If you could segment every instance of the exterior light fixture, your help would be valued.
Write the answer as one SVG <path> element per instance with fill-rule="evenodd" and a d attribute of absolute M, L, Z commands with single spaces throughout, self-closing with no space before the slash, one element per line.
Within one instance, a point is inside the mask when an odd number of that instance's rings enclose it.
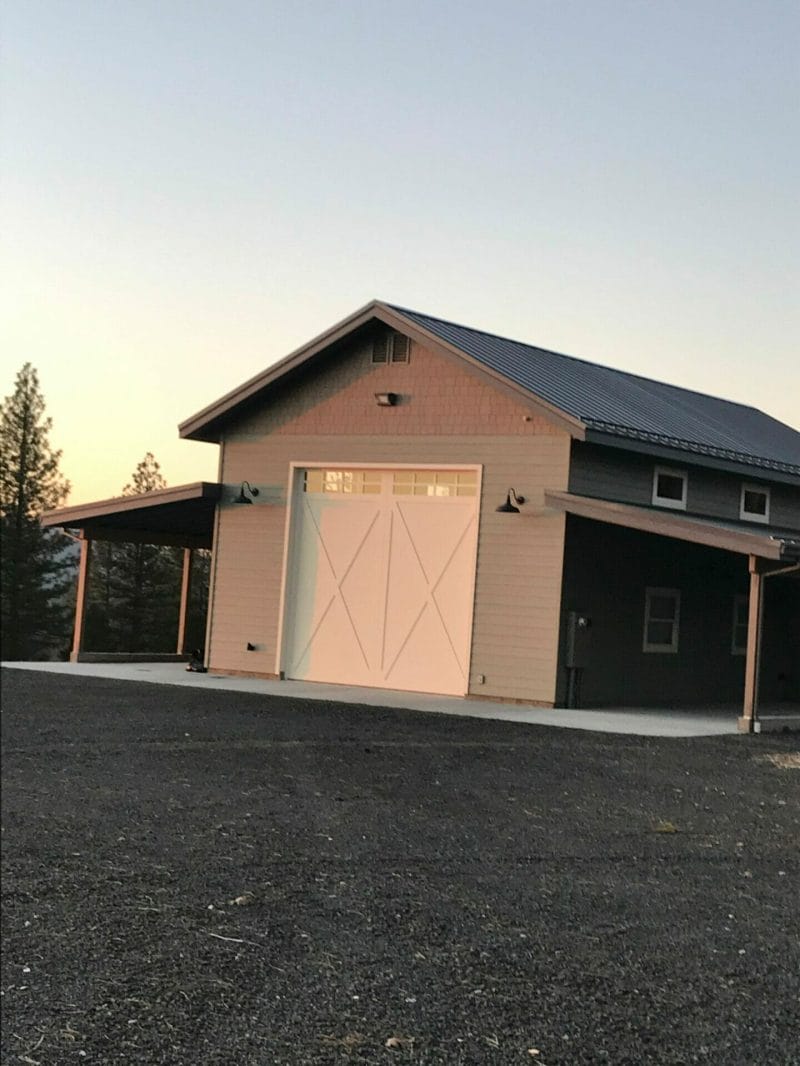
<path fill-rule="evenodd" d="M 508 491 L 506 501 L 495 509 L 497 513 L 520 513 L 518 505 L 524 504 L 525 500 L 525 496 L 518 496 L 512 486 Z"/>
<path fill-rule="evenodd" d="M 251 504 L 254 502 L 252 497 L 257 497 L 259 494 L 259 489 L 251 487 L 250 483 L 246 480 L 242 482 L 239 495 L 233 502 L 237 504 Z M 250 495 L 246 495 L 245 488 L 247 492 Z"/>
<path fill-rule="evenodd" d="M 399 398 L 397 393 L 391 392 L 380 392 L 374 394 L 376 401 L 379 406 L 390 406 L 396 406 Z"/>

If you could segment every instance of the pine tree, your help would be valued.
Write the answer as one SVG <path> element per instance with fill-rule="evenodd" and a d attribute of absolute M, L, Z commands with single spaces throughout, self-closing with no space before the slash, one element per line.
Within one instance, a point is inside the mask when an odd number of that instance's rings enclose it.
<path fill-rule="evenodd" d="M 17 374 L 14 391 L 0 404 L 0 442 L 3 450 L 0 468 L 0 624 L 0 653 L 4 659 L 15 660 L 48 657 L 63 650 L 68 639 L 69 613 L 66 599 L 71 580 L 72 560 L 68 541 L 60 531 L 43 529 L 40 522 L 41 512 L 60 506 L 68 496 L 70 486 L 58 470 L 62 452 L 52 449 L 49 439 L 53 421 L 45 415 L 45 406 L 36 370 L 27 362 Z"/>
<path fill-rule="evenodd" d="M 120 547 L 115 567 L 118 620 L 119 628 L 124 650 L 161 652 L 174 650 L 179 602 L 179 550 L 166 547 L 144 544 L 128 544 Z M 153 454 L 148 451 L 133 473 L 131 481 L 123 487 L 123 496 L 152 492 L 168 487 Z"/>
<path fill-rule="evenodd" d="M 126 652 L 174 652 L 180 593 L 181 550 L 142 543 L 110 543 L 98 541 L 94 549 L 90 580 L 90 602 L 87 617 L 86 645 L 88 650 Z M 148 451 L 121 492 L 125 496 L 143 494 L 166 488 L 167 484 L 152 453 Z"/>
<path fill-rule="evenodd" d="M 160 470 L 160 465 L 156 460 L 152 452 L 147 452 L 134 471 L 130 482 L 123 487 L 122 496 L 128 496 L 151 492 L 167 488 L 167 483 Z"/>

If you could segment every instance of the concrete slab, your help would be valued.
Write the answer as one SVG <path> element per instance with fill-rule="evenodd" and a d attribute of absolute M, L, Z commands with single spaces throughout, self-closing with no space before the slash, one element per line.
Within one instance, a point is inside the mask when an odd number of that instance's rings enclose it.
<path fill-rule="evenodd" d="M 647 708 L 625 708 L 589 710 L 546 709 L 498 702 L 379 689 L 293 681 L 272 681 L 223 675 L 191 673 L 180 663 L 126 663 L 6 662 L 3 667 L 65 674 L 75 677 L 96 677 L 268 695 L 291 699 L 306 699 L 413 710 L 417 711 L 627 735 L 674 737 L 733 735 L 737 734 L 737 711 L 733 709 L 663 710 Z"/>
<path fill-rule="evenodd" d="M 755 732 L 760 733 L 773 733 L 800 732 L 800 713 L 792 713 L 794 714 L 766 715 L 760 716 L 755 725 Z"/>

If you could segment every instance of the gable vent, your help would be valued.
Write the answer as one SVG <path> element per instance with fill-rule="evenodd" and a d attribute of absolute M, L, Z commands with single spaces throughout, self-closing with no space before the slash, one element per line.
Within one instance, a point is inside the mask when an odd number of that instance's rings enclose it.
<path fill-rule="evenodd" d="M 372 364 L 399 363 L 408 363 L 410 355 L 410 339 L 402 334 L 394 332 L 387 332 L 381 334 L 374 339 L 372 353 Z"/>

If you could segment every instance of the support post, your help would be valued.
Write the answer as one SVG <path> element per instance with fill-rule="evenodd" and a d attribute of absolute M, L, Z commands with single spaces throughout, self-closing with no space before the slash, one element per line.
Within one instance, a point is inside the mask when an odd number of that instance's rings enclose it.
<path fill-rule="evenodd" d="M 180 655 L 186 653 L 186 639 L 187 623 L 191 586 L 191 577 L 193 553 L 192 548 L 184 548 L 181 589 L 176 652 Z"/>
<path fill-rule="evenodd" d="M 80 555 L 77 585 L 73 642 L 70 657 L 70 662 L 77 662 L 83 649 L 88 599 L 88 590 L 90 566 L 92 550 L 92 541 L 82 529 L 80 536 Z"/>
<path fill-rule="evenodd" d="M 759 731 L 758 716 L 759 674 L 763 624 L 763 575 L 760 571 L 758 557 L 750 555 L 749 559 L 750 585 L 744 695 L 742 716 L 738 720 L 738 732 L 754 733 Z"/>

